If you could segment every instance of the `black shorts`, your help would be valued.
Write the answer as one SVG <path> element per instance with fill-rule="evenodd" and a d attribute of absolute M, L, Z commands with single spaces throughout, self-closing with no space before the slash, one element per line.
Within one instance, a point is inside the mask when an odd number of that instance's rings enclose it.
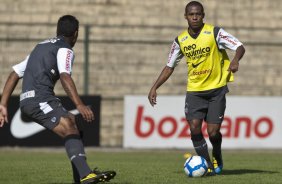
<path fill-rule="evenodd" d="M 67 117 L 69 112 L 62 106 L 62 105 L 59 99 L 55 100 L 54 100 L 47 102 L 36 104 L 38 103 L 31 103 L 27 105 L 22 106 L 21 109 L 22 114 L 28 118 L 45 127 L 51 130 L 58 125 L 59 122 L 61 117 Z"/>
<path fill-rule="evenodd" d="M 187 120 L 190 121 L 195 119 L 199 119 L 204 120 L 208 123 L 222 123 L 224 116 L 226 105 L 226 93 L 228 92 L 228 88 L 224 87 L 211 92 L 212 93 L 191 93 L 187 92 L 186 96 L 185 105 L 185 115 Z"/>

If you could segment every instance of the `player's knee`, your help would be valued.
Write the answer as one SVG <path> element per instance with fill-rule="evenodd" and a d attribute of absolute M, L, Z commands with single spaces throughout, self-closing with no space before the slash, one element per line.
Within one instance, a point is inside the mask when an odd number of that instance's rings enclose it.
<path fill-rule="evenodd" d="M 216 136 L 217 132 L 214 130 L 211 130 L 207 131 L 210 138 Z"/>
<path fill-rule="evenodd" d="M 215 142 L 220 141 L 222 138 L 222 134 L 218 131 L 214 131 L 209 133 L 209 137 L 210 141 Z"/>
<path fill-rule="evenodd" d="M 198 142 L 203 140 L 204 138 L 202 133 L 198 134 L 191 134 L 191 140 L 194 141 Z"/>
<path fill-rule="evenodd" d="M 189 123 L 191 134 L 192 135 L 202 134 L 201 123 L 193 121 L 190 121 Z"/>
<path fill-rule="evenodd" d="M 221 136 L 220 131 L 220 126 L 219 125 L 211 124 L 209 126 L 208 124 L 207 132 L 209 136 L 210 137 L 214 137 L 219 136 L 219 133 Z"/>
<path fill-rule="evenodd" d="M 62 118 L 59 124 L 60 128 L 60 133 L 62 137 L 67 137 L 69 135 L 79 135 L 79 132 L 75 123 L 71 118 L 65 117 L 63 118 Z"/>
<path fill-rule="evenodd" d="M 70 135 L 75 134 L 79 135 L 79 132 L 77 128 L 74 123 L 70 123 L 68 127 L 66 127 L 65 132 L 66 136 Z"/>
<path fill-rule="evenodd" d="M 191 135 L 203 134 L 202 133 L 202 132 L 201 128 L 190 128 Z"/>

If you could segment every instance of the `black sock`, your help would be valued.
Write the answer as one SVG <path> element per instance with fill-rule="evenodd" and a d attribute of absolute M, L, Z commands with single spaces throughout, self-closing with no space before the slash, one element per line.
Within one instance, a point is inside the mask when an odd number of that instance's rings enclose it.
<path fill-rule="evenodd" d="M 78 171 L 74 164 L 71 162 L 72 169 L 73 173 L 73 178 L 74 182 L 79 183 L 80 181 L 80 176 Z M 83 140 L 83 131 L 79 131 L 80 135 L 79 133 L 81 140 Z M 85 158 L 86 160 L 86 157 Z"/>
<path fill-rule="evenodd" d="M 86 162 L 86 158 L 83 144 L 81 140 L 79 135 L 70 135 L 65 138 L 65 145 L 66 151 L 72 163 L 78 171 L 80 178 L 82 178 L 88 175 L 91 171 L 91 170 Z"/>
<path fill-rule="evenodd" d="M 73 163 L 72 161 L 71 163 L 73 174 L 73 179 L 75 183 L 79 183 L 80 181 L 80 177 L 79 173 L 77 169 Z"/>
<path fill-rule="evenodd" d="M 212 136 L 209 138 L 211 143 L 213 147 L 212 155 L 213 155 L 218 162 L 221 162 L 222 156 L 221 149 L 222 139 L 222 135 L 220 132 L 218 133 L 214 136 Z M 217 163 L 220 164 L 222 163 Z"/>
<path fill-rule="evenodd" d="M 208 167 L 213 168 L 213 166 L 211 162 L 208 150 L 208 147 L 206 142 L 202 134 L 198 134 L 196 135 L 192 135 L 191 137 L 193 144 L 195 150 L 198 155 L 204 157 L 208 164 Z"/>

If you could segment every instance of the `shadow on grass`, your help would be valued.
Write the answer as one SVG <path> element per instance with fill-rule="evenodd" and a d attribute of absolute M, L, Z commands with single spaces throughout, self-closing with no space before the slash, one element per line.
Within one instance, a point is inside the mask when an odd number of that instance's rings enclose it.
<path fill-rule="evenodd" d="M 277 174 L 281 172 L 273 171 L 258 170 L 248 169 L 244 169 L 228 170 L 224 169 L 220 175 L 236 175 L 251 174 L 259 174 L 257 173 L 264 174 Z M 181 171 L 177 171 L 179 172 L 174 172 L 177 173 L 184 173 Z"/>
<path fill-rule="evenodd" d="M 134 183 L 126 182 L 121 182 L 123 183 L 117 182 L 112 182 L 111 180 L 110 184 L 132 184 Z M 51 183 L 47 183 L 50 184 L 76 184 L 74 183 L 60 182 L 55 182 L 57 183 L 53 182 Z"/>
<path fill-rule="evenodd" d="M 223 170 L 221 175 L 235 175 L 250 174 L 255 174 L 259 173 L 264 174 L 262 173 L 267 174 L 276 174 L 280 172 L 274 171 L 269 171 L 261 170 L 245 169 L 229 170 L 225 170 L 225 169 Z"/>

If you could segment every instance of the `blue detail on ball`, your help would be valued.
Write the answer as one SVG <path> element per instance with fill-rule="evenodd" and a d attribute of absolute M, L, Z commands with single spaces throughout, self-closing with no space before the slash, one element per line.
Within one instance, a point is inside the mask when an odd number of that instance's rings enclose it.
<path fill-rule="evenodd" d="M 193 172 L 198 170 L 199 169 L 203 168 L 205 171 L 206 172 L 202 174 L 204 175 L 206 173 L 208 169 L 207 165 L 206 164 L 206 160 L 202 157 L 200 157 L 201 159 L 200 163 L 197 165 L 193 167 L 190 164 L 191 160 L 196 156 L 191 156 L 191 157 L 187 159 L 185 164 L 184 167 L 185 168 L 188 170 L 188 173 L 187 173 L 189 177 L 193 177 Z M 198 157 L 197 155 L 196 157 Z"/>

